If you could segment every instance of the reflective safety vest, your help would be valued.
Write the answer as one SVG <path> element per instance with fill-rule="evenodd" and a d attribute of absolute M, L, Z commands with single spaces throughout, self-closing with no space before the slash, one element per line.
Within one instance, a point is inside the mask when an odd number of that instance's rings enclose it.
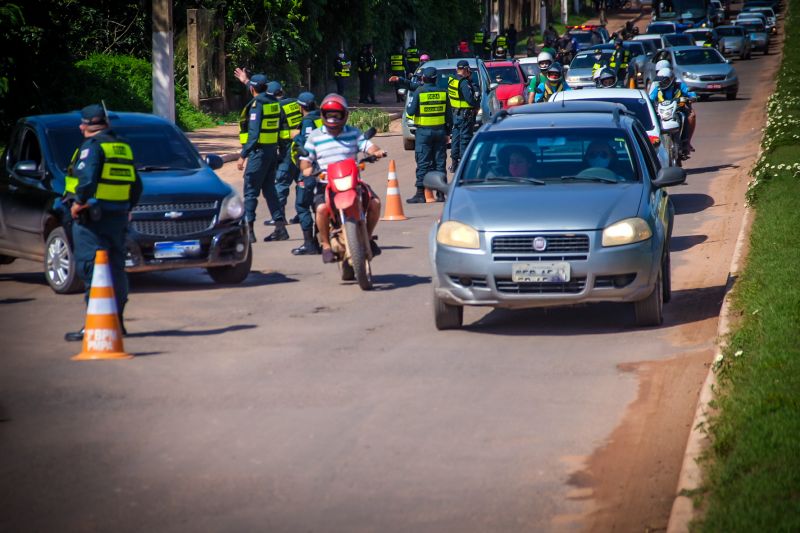
<path fill-rule="evenodd" d="M 296 165 L 298 164 L 299 154 L 298 150 L 299 146 L 298 142 L 296 140 L 291 144 L 290 152 L 291 162 Z M 314 120 L 314 124 L 315 128 L 320 128 L 323 124 L 323 120 L 320 118 Z"/>
<path fill-rule="evenodd" d="M 278 140 L 281 108 L 280 103 L 276 102 L 270 102 L 262 104 L 262 118 L 258 140 L 258 144 L 265 145 L 277 144 Z M 249 104 L 243 108 L 239 118 L 240 131 L 239 136 L 240 143 L 243 145 L 247 143 L 248 137 L 248 130 L 249 112 L 253 105 Z"/>
<path fill-rule="evenodd" d="M 391 71 L 405 73 L 404 59 L 402 54 L 392 54 L 390 57 L 390 65 Z"/>
<path fill-rule="evenodd" d="M 337 70 L 333 73 L 335 77 L 341 77 L 345 78 L 350 76 L 351 63 L 348 61 L 343 61 L 337 58 L 336 62 L 337 66 L 336 65 Z"/>
<path fill-rule="evenodd" d="M 419 62 L 419 52 L 418 48 L 414 47 L 415 48 L 408 48 L 405 53 L 406 55 L 406 60 L 409 65 L 409 69 L 412 70 L 416 67 Z"/>
<path fill-rule="evenodd" d="M 559 92 L 563 90 L 563 82 L 559 82 L 559 83 L 555 88 L 549 83 L 544 83 L 544 90 L 543 97 L 541 101 L 547 101 L 552 94 Z"/>
<path fill-rule="evenodd" d="M 496 40 L 495 45 L 497 47 L 502 47 L 506 48 L 507 46 L 507 37 L 504 35 L 499 35 Z"/>
<path fill-rule="evenodd" d="M 484 33 L 479 31 L 474 34 L 473 40 L 473 44 L 478 45 L 483 45 L 484 41 Z"/>
<path fill-rule="evenodd" d="M 302 121 L 303 116 L 300 106 L 294 98 L 285 98 L 278 101 L 283 110 L 286 117 L 287 127 L 280 129 L 280 138 L 283 140 L 287 140 L 291 138 L 291 129 L 294 129 L 298 127 Z"/>
<path fill-rule="evenodd" d="M 430 91 L 426 92 L 421 92 L 417 94 L 419 101 L 419 110 L 413 119 L 416 126 L 429 127 L 436 127 L 445 126 L 446 120 L 446 109 L 448 94 L 444 91 Z"/>
<path fill-rule="evenodd" d="M 136 180 L 136 175 L 132 151 L 128 144 L 120 141 L 101 142 L 100 147 L 103 151 L 104 159 L 94 198 L 105 201 L 114 202 L 129 202 L 131 186 Z M 68 174 L 65 178 L 65 193 L 75 194 L 79 182 L 78 178 L 72 175 L 74 165 L 78 159 L 79 149 L 74 153 L 68 170 Z"/>
<path fill-rule="evenodd" d="M 667 99 L 661 89 L 659 88 L 657 95 L 657 97 L 658 103 L 662 102 L 666 100 L 672 100 L 680 98 L 682 95 L 680 88 L 676 88 L 671 99 Z"/>
<path fill-rule="evenodd" d="M 630 61 L 631 51 L 623 49 L 621 52 L 615 50 L 610 59 L 609 66 L 613 69 L 618 69 L 618 59 L 619 61 L 619 69 L 627 69 L 628 65 Z"/>
<path fill-rule="evenodd" d="M 451 76 L 448 81 L 447 94 L 450 104 L 453 109 L 467 109 L 473 107 L 467 102 L 461 98 L 461 94 L 459 88 L 461 79 L 456 77 Z"/>

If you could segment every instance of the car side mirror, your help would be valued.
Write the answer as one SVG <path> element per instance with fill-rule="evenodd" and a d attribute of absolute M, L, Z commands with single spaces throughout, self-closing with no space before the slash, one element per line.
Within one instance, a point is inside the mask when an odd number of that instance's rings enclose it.
<path fill-rule="evenodd" d="M 683 168 L 677 167 L 666 167 L 659 170 L 657 177 L 652 183 L 653 187 L 657 188 L 661 188 L 679 185 L 685 183 L 686 179 L 686 172 Z"/>
<path fill-rule="evenodd" d="M 206 163 L 212 170 L 216 170 L 222 168 L 224 164 L 224 160 L 219 156 L 215 154 L 207 154 L 204 159 Z"/>
<path fill-rule="evenodd" d="M 39 165 L 34 161 L 28 160 L 20 161 L 16 163 L 13 169 L 14 173 L 20 176 L 28 178 L 40 178 L 44 175 L 43 171 L 39 169 Z"/>
<path fill-rule="evenodd" d="M 490 83 L 489 88 L 490 91 L 492 91 L 496 89 L 499 85 L 498 83 Z"/>
<path fill-rule="evenodd" d="M 423 180 L 423 184 L 425 187 L 444 194 L 448 193 L 449 186 L 446 180 L 446 173 L 435 171 L 431 171 L 426 173 Z"/>

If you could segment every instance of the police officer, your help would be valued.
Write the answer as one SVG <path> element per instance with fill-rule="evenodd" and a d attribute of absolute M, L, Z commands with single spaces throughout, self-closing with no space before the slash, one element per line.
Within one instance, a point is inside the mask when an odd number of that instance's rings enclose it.
<path fill-rule="evenodd" d="M 390 55 L 388 69 L 391 76 L 405 77 L 407 70 L 407 66 L 405 60 L 404 53 L 402 45 L 400 45 L 396 48 L 395 52 Z M 402 102 L 403 98 L 399 92 L 399 87 L 396 90 L 396 102 Z"/>
<path fill-rule="evenodd" d="M 416 126 L 415 141 L 415 157 L 417 165 L 416 176 L 416 194 L 406 200 L 409 204 L 425 203 L 423 178 L 427 172 L 436 170 L 444 173 L 446 165 L 446 154 L 447 136 L 452 123 L 451 110 L 446 91 L 439 89 L 436 84 L 437 70 L 433 67 L 424 67 L 422 74 L 424 83 L 413 94 L 406 108 L 406 112 L 409 117 L 413 117 Z"/>
<path fill-rule="evenodd" d="M 420 63 L 420 52 L 416 45 L 415 39 L 411 39 L 409 45 L 405 52 L 405 57 L 407 68 L 407 72 L 406 74 L 408 78 L 415 72 Z"/>
<path fill-rule="evenodd" d="M 508 46 L 508 40 L 505 31 L 500 31 L 496 37 L 493 44 L 493 55 L 495 58 L 499 58 L 498 53 L 499 50 L 502 49 L 503 55 L 503 59 L 505 58 L 505 54 Z"/>
<path fill-rule="evenodd" d="M 509 54 L 512 59 L 515 57 L 516 48 L 518 39 L 518 34 L 514 24 L 510 24 L 506 32 L 508 45 Z"/>
<path fill-rule="evenodd" d="M 305 176 L 296 183 L 296 200 L 295 204 L 304 239 L 304 243 L 290 252 L 294 255 L 317 255 L 321 252 L 314 236 L 314 219 L 311 212 L 316 186 L 316 179 L 312 176 Z M 301 108 L 303 116 L 299 129 L 299 133 L 295 136 L 292 145 L 292 159 L 294 164 L 298 164 L 298 154 L 296 150 L 297 146 L 303 147 L 310 132 L 322 126 L 323 122 L 313 94 L 309 92 L 304 92 L 298 95 L 297 102 Z"/>
<path fill-rule="evenodd" d="M 487 37 L 483 27 L 474 34 L 472 42 L 472 47 L 476 57 L 485 58 L 484 54 L 484 50 L 486 42 Z"/>
<path fill-rule="evenodd" d="M 85 107 L 81 112 L 80 130 L 85 140 L 73 156 L 65 181 L 65 206 L 69 205 L 69 214 L 73 220 L 72 231 L 76 271 L 86 287 L 86 301 L 88 302 L 96 252 L 100 249 L 106 249 L 108 255 L 120 324 L 124 334 L 123 313 L 128 293 L 128 281 L 124 270 L 126 249 L 125 242 L 130 209 L 138 203 L 142 190 L 142 184 L 134 163 L 134 157 L 130 146 L 113 132 L 103 106 L 95 104 Z M 79 341 L 83 339 L 84 329 L 64 335 L 67 341 Z"/>
<path fill-rule="evenodd" d="M 451 164 L 450 171 L 455 172 L 461 157 L 473 136 L 475 119 L 481 102 L 476 95 L 476 90 L 471 79 L 472 75 L 468 60 L 460 60 L 457 64 L 457 77 L 449 78 L 447 91 L 449 105 L 452 110 L 453 120 L 451 146 Z"/>
<path fill-rule="evenodd" d="M 631 51 L 625 48 L 622 39 L 618 37 L 615 40 L 615 47 L 610 59 L 608 66 L 615 71 L 617 78 L 626 82 L 629 75 L 629 66 L 631 59 Z"/>
<path fill-rule="evenodd" d="M 252 100 L 242 110 L 239 121 L 240 131 L 239 136 L 242 147 L 236 166 L 240 171 L 244 170 L 244 191 L 245 217 L 250 230 L 250 243 L 256 242 L 253 227 L 259 195 L 263 193 L 275 223 L 276 230 L 285 229 L 285 222 L 275 186 L 275 180 L 280 132 L 282 128 L 286 128 L 286 117 L 278 101 L 272 96 L 267 94 L 267 77 L 258 73 L 248 80 L 247 84 L 251 92 Z"/>
<path fill-rule="evenodd" d="M 340 51 L 337 55 L 335 62 L 335 69 L 334 76 L 337 88 L 337 94 L 344 95 L 346 87 L 346 83 L 350 76 L 351 72 L 351 62 L 347 57 L 344 51 Z"/>
<path fill-rule="evenodd" d="M 365 44 L 358 59 L 358 69 L 360 85 L 359 98 L 359 103 L 366 103 L 377 104 L 375 97 L 374 82 L 375 74 L 377 70 L 377 60 L 373 53 L 371 44 Z"/>

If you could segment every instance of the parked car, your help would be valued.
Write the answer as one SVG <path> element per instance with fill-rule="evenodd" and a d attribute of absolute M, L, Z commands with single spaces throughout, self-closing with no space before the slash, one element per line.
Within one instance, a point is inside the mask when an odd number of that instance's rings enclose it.
<path fill-rule="evenodd" d="M 222 283 L 239 283 L 247 277 L 252 263 L 248 228 L 242 218 L 244 210 L 241 197 L 212 171 L 222 166 L 222 159 L 212 154 L 202 158 L 183 133 L 173 124 L 153 115 L 133 113 L 110 113 L 114 131 L 130 144 L 143 182 L 143 193 L 139 203 L 133 210 L 127 238 L 126 271 L 137 272 L 194 267 L 206 268 L 214 281 Z M 75 150 L 84 139 L 79 130 L 80 114 L 74 113 L 32 116 L 19 120 L 3 153 L 0 173 L 0 264 L 6 264 L 18 257 L 42 262 L 46 280 L 56 293 L 80 292 L 82 285 L 76 274 L 70 231 L 53 207 L 55 200 L 63 195 L 67 167 Z"/>
<path fill-rule="evenodd" d="M 595 82 L 593 76 L 593 68 L 595 64 L 608 65 L 614 48 L 595 48 L 579 52 L 572 61 L 568 72 L 565 79 L 572 89 L 580 89 L 588 87 L 595 87 Z"/>
<path fill-rule="evenodd" d="M 765 26 L 763 23 L 757 20 L 750 19 L 746 19 L 735 22 L 735 25 L 744 28 L 751 40 L 751 49 L 761 52 L 765 55 L 769 54 L 770 38 Z"/>
<path fill-rule="evenodd" d="M 752 53 L 750 35 L 742 26 L 727 25 L 725 26 L 720 26 L 716 28 L 719 38 L 719 50 L 724 55 L 737 55 L 741 60 L 750 59 Z"/>
<path fill-rule="evenodd" d="M 714 48 L 691 46 L 693 47 L 676 47 L 661 51 L 655 55 L 652 61 L 656 62 L 662 59 L 669 60 L 678 80 L 682 80 L 690 90 L 696 92 L 701 99 L 706 99 L 715 94 L 725 94 L 730 101 L 736 99 L 739 86 L 738 76 L 734 67 Z"/>
<path fill-rule="evenodd" d="M 476 129 L 490 120 L 494 113 L 502 108 L 495 92 L 498 85 L 490 80 L 488 72 L 483 61 L 477 58 L 467 58 L 472 72 L 472 79 L 480 93 L 481 106 L 477 114 Z M 427 61 L 424 66 L 436 67 L 437 71 L 437 86 L 446 91 L 449 77 L 457 77 L 456 66 L 460 58 Z M 415 150 L 415 135 L 416 127 L 413 120 L 406 114 L 404 109 L 401 122 L 404 150 Z M 405 105 L 409 102 L 411 94 L 407 92 Z"/>
<path fill-rule="evenodd" d="M 495 90 L 495 93 L 503 109 L 526 103 L 527 78 L 516 60 L 493 60 L 485 63 L 491 82 L 498 84 Z"/>
<path fill-rule="evenodd" d="M 639 89 L 615 88 L 589 88 L 579 91 L 564 91 L 553 94 L 550 99 L 551 102 L 596 101 L 606 102 L 624 105 L 626 109 L 636 117 L 642 125 L 655 149 L 661 167 L 672 166 L 678 166 L 675 161 L 670 161 L 670 149 L 668 145 L 671 140 L 671 136 L 662 134 L 661 125 L 653 103 L 649 98 L 646 91 Z"/>
<path fill-rule="evenodd" d="M 685 171 L 672 167 L 662 168 L 640 122 L 621 105 L 602 102 L 575 102 L 567 105 L 546 103 L 522 106 L 500 112 L 492 123 L 483 127 L 476 135 L 456 176 L 448 185 L 444 173 L 428 173 L 425 186 L 447 193 L 446 202 L 429 238 L 432 267 L 434 320 L 438 329 L 459 328 L 463 323 L 463 306 L 485 306 L 510 309 L 559 306 L 595 302 L 629 302 L 634 309 L 638 326 L 661 325 L 664 302 L 671 298 L 670 245 L 674 211 L 665 188 L 685 182 Z"/>

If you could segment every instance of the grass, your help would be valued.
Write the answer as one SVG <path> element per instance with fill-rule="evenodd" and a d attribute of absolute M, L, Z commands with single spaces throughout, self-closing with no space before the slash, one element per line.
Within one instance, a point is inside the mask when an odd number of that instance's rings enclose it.
<path fill-rule="evenodd" d="M 754 170 L 757 185 L 751 188 L 749 196 L 755 210 L 747 263 L 736 284 L 733 305 L 741 318 L 717 367 L 718 386 L 715 404 L 720 413 L 709 424 L 712 445 L 703 460 L 706 477 L 702 495 L 707 506 L 704 518 L 693 526 L 693 530 L 706 532 L 800 531 L 800 282 L 800 211 L 797 204 L 800 197 L 800 172 L 794 167 L 779 166 L 800 164 L 800 150 L 793 121 L 800 120 L 800 59 L 794 54 L 786 54 L 778 78 L 778 86 L 769 108 L 769 121 L 762 144 L 765 150 Z M 800 6 L 800 0 L 790 0 L 785 49 L 791 50 L 800 37 L 800 31 L 792 22 Z"/>
<path fill-rule="evenodd" d="M 379 110 L 369 109 L 363 110 L 351 110 L 347 123 L 365 131 L 371 127 L 375 127 L 378 133 L 387 132 L 391 122 L 390 115 Z"/>

